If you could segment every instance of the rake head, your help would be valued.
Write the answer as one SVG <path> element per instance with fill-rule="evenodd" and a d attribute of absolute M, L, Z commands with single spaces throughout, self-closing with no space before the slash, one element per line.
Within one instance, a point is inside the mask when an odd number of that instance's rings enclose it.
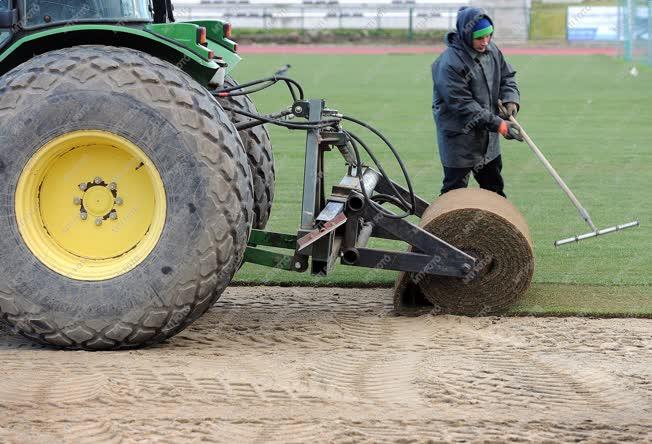
<path fill-rule="evenodd" d="M 636 227 L 640 225 L 639 220 L 631 222 L 606 228 L 605 229 L 597 230 L 584 234 L 564 239 L 559 240 L 554 243 L 557 248 L 558 246 L 570 243 L 577 242 L 587 239 L 603 235 L 612 233 L 626 229 Z"/>

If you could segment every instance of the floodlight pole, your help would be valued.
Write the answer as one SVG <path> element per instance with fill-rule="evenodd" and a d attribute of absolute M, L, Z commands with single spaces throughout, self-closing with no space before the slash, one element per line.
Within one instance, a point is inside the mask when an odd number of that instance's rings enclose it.
<path fill-rule="evenodd" d="M 625 0 L 623 7 L 624 7 L 623 15 L 624 21 L 624 55 L 625 61 L 631 61 L 633 53 L 633 34 L 632 30 L 633 26 L 632 7 L 632 0 Z"/>
<path fill-rule="evenodd" d="M 647 32 L 648 38 L 647 37 L 648 46 L 648 65 L 652 66 L 652 0 L 648 0 L 648 34 Z"/>

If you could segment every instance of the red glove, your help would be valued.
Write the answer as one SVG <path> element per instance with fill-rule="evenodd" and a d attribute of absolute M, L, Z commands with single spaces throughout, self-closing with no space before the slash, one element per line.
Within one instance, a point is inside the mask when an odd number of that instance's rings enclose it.
<path fill-rule="evenodd" d="M 500 124 L 498 130 L 499 133 L 509 140 L 517 140 L 523 142 L 524 140 L 521 133 L 520 128 L 515 124 L 509 121 L 503 120 Z"/>

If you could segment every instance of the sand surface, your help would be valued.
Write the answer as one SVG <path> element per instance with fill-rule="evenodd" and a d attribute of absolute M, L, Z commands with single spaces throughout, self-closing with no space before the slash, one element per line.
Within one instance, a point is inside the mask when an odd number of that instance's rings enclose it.
<path fill-rule="evenodd" d="M 120 352 L 70 352 L 47 349 L 0 331 L 0 442 L 176 442 L 185 441 L 262 442 L 495 441 L 652 441 L 652 320 L 636 319 L 534 318 L 468 318 L 449 316 L 396 317 L 391 314 L 391 289 L 373 289 L 232 287 L 209 313 L 174 339 L 151 349 Z"/>

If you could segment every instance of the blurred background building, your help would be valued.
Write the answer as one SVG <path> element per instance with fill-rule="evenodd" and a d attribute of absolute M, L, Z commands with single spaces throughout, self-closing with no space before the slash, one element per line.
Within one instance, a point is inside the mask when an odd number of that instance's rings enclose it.
<path fill-rule="evenodd" d="M 334 30 L 366 30 L 371 31 L 388 30 L 403 31 L 408 42 L 412 41 L 414 36 L 424 32 L 441 31 L 441 36 L 448 30 L 454 29 L 457 9 L 462 5 L 480 6 L 488 10 L 496 25 L 496 38 L 503 43 L 599 44 L 619 46 L 627 60 L 641 60 L 652 64 L 652 0 L 403 0 L 176 0 L 176 15 L 181 19 L 221 18 L 231 21 L 236 29 L 263 30 L 289 30 L 312 33 Z"/>

